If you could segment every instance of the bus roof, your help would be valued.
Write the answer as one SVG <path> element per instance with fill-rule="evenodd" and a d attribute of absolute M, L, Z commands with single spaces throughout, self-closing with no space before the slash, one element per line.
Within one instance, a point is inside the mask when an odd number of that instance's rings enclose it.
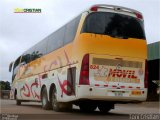
<path fill-rule="evenodd" d="M 120 12 L 124 12 L 132 14 L 134 14 L 137 18 L 142 19 L 143 19 L 142 13 L 136 10 L 124 7 L 113 5 L 99 4 L 95 4 L 97 5 L 93 5 L 89 10 L 90 11 L 96 11 L 94 12 L 99 11 L 103 11 L 105 9 L 116 11 Z"/>
<path fill-rule="evenodd" d="M 109 9 L 118 10 L 116 9 L 123 11 L 130 12 L 134 13 L 132 12 L 136 12 L 142 14 L 142 13 L 136 10 L 129 8 L 120 6 L 112 5 L 101 4 L 98 4 L 91 6 L 91 10 L 93 7 L 102 8 Z"/>

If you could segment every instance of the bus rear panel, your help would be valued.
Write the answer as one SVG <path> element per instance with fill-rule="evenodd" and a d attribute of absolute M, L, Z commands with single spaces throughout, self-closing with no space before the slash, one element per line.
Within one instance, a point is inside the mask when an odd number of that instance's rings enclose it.
<path fill-rule="evenodd" d="M 130 9 L 125 8 L 121 8 L 113 7 L 117 9 L 112 9 L 105 6 L 94 6 L 90 9 L 90 13 L 86 17 L 82 26 L 81 33 L 79 37 L 79 49 L 83 49 L 83 52 L 81 52 L 83 56 L 80 73 L 79 84 L 77 87 L 77 95 L 78 99 L 82 99 L 99 100 L 128 102 L 141 101 L 145 101 L 147 96 L 147 72 L 146 59 L 147 54 L 143 20 L 141 13 Z"/>

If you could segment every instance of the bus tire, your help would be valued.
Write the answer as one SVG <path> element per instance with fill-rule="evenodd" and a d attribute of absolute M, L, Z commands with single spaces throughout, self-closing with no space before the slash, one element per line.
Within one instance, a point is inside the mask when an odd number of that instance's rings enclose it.
<path fill-rule="evenodd" d="M 100 103 L 99 105 L 98 103 L 98 108 L 100 111 L 100 112 L 104 113 L 108 113 L 114 106 L 114 104 L 108 103 Z"/>
<path fill-rule="evenodd" d="M 97 106 L 98 105 L 91 102 L 84 103 L 86 102 L 83 103 L 83 102 L 79 104 L 79 107 L 82 112 L 92 112 L 96 110 Z"/>
<path fill-rule="evenodd" d="M 21 105 L 21 101 L 16 99 L 16 105 L 19 105 L 17 106 Z"/>
<path fill-rule="evenodd" d="M 47 92 L 47 90 L 45 86 L 42 90 L 41 99 L 42 104 L 42 108 L 45 110 L 49 110 L 51 108 L 51 104 L 48 99 Z"/>
<path fill-rule="evenodd" d="M 19 105 L 17 106 L 21 105 L 21 100 L 18 100 L 17 95 L 17 91 L 15 91 L 15 95 L 16 105 Z"/>
<path fill-rule="evenodd" d="M 55 87 L 54 86 L 52 93 L 51 101 L 53 110 L 57 112 L 61 111 L 60 106 L 61 102 L 60 104 L 57 100 L 57 91 Z"/>

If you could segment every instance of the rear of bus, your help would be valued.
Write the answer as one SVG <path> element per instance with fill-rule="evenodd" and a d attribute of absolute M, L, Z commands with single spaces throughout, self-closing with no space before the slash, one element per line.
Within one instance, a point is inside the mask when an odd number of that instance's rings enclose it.
<path fill-rule="evenodd" d="M 145 101 L 147 96 L 147 66 L 146 62 L 147 56 L 147 46 L 145 38 L 144 27 L 143 23 L 144 23 L 143 17 L 141 13 L 135 10 L 130 9 L 121 7 L 114 6 L 100 5 L 96 5 L 91 8 L 87 13 L 84 19 L 79 37 L 77 41 L 78 46 L 76 46 L 77 52 L 79 49 L 79 56 L 82 55 L 79 81 L 77 88 L 77 99 L 85 99 L 101 101 L 126 102 L 138 102 Z"/>

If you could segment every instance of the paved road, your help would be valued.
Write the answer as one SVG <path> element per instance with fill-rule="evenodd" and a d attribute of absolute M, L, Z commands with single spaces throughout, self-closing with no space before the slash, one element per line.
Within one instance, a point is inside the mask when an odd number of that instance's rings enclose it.
<path fill-rule="evenodd" d="M 108 113 L 106 114 L 99 113 L 98 108 L 95 112 L 89 113 L 84 113 L 80 112 L 79 108 L 75 106 L 73 107 L 73 111 L 69 112 L 55 112 L 51 110 L 43 110 L 40 103 L 35 103 L 31 102 L 27 103 L 22 103 L 22 105 L 20 106 L 16 106 L 14 100 L 0 100 L 1 106 L 0 112 L 4 119 L 7 115 L 11 115 L 8 117 L 17 117 L 18 114 L 18 120 L 25 119 L 34 119 L 32 120 L 39 119 L 45 119 L 43 120 L 52 119 L 60 119 L 67 120 L 72 119 L 77 120 L 75 119 L 98 120 L 102 120 L 100 119 L 109 120 L 115 120 L 126 119 L 128 120 L 131 116 L 129 115 L 138 114 L 156 114 L 160 113 L 159 107 L 159 103 L 157 102 L 146 102 L 139 104 L 118 104 L 114 107 L 116 108 L 112 110 Z M 15 116 L 10 116 L 13 115 Z"/>

